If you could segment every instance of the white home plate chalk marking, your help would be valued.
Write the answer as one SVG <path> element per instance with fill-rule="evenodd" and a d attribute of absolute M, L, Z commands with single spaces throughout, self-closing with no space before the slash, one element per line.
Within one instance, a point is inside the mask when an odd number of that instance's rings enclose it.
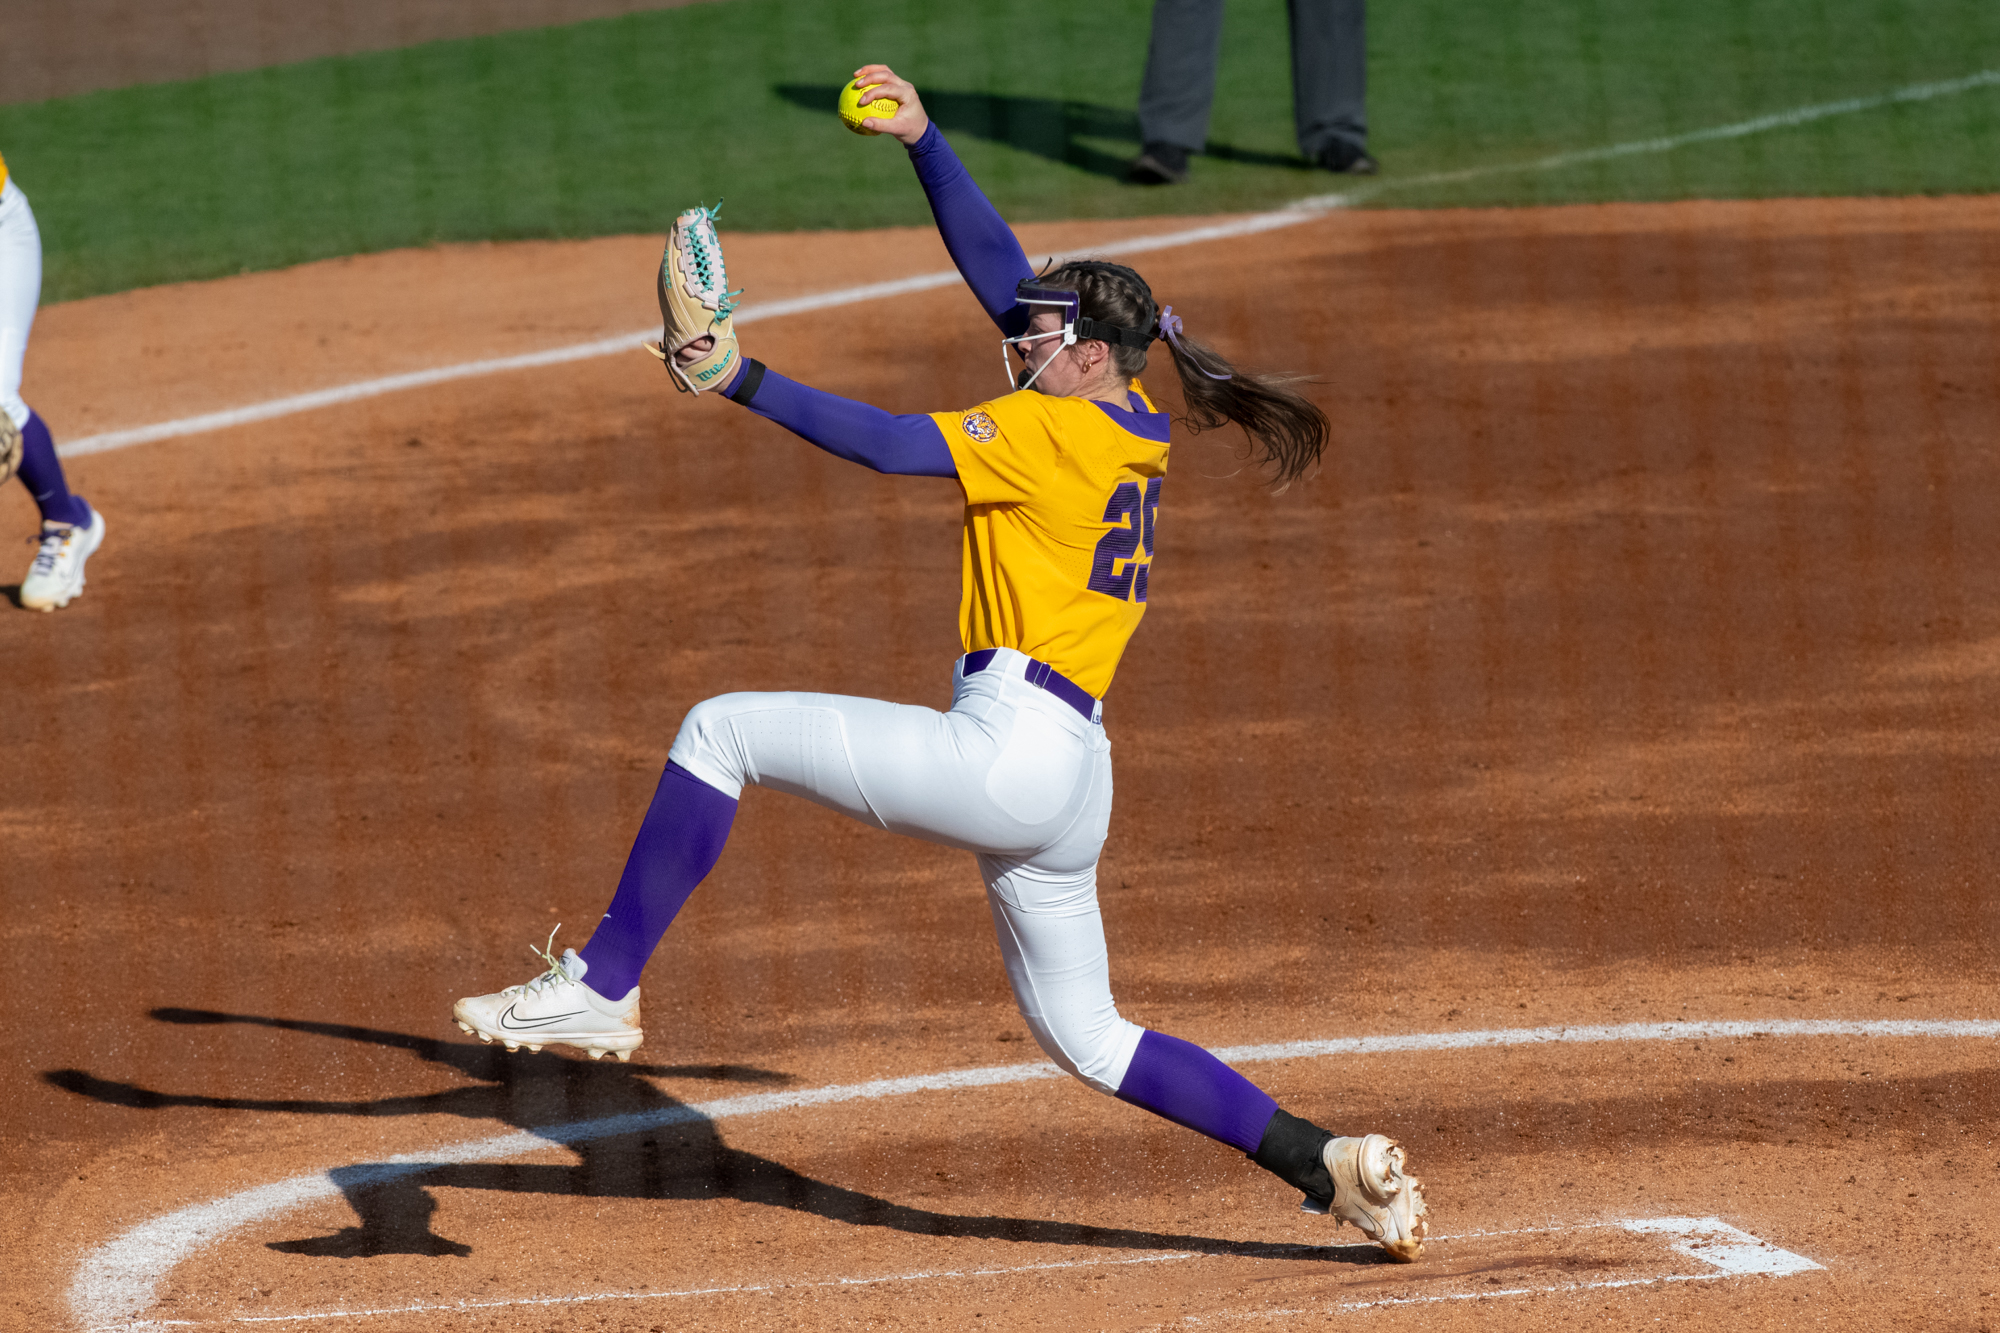
<path fill-rule="evenodd" d="M 1503 175 L 1542 172 L 1628 157 L 1663 153 L 1693 146 L 1793 128 L 1830 118 L 1932 100 L 2000 86 L 2000 70 L 1985 70 L 1954 79 L 1914 84 L 1885 93 L 1799 107 L 1721 126 L 1504 163 L 1384 180 L 1346 192 L 1306 197 L 1283 208 L 1206 226 L 1112 242 L 1077 252 L 1094 256 L 1136 254 L 1288 228 L 1393 191 L 1452 184 Z M 514 356 L 488 359 L 371 379 L 234 408 L 77 438 L 58 448 L 59 455 L 71 457 L 230 428 L 420 387 L 619 354 L 634 354 L 641 340 L 657 334 L 655 327 L 598 340 Z M 735 316 L 739 324 L 835 308 L 953 285 L 962 280 L 955 269 L 820 293 L 783 301 L 745 305 Z"/>
<path fill-rule="evenodd" d="M 340 1168 L 349 1189 L 422 1173 L 438 1165 L 504 1159 L 546 1149 L 701 1120 L 718 1120 L 814 1106 L 935 1091 L 951 1091 L 1064 1077 L 1053 1065 L 1042 1063 L 957 1071 L 779 1093 L 757 1094 L 606 1118 L 553 1125 Z M 1228 1063 L 1250 1063 L 1273 1060 L 1565 1044 L 1771 1038 L 2000 1038 L 2000 1020 L 1781 1020 L 1659 1023 L 1410 1034 L 1218 1048 L 1213 1053 Z M 300 1175 L 178 1210 L 137 1225 L 85 1255 L 69 1292 L 72 1311 L 92 1328 L 132 1320 L 153 1304 L 158 1285 L 173 1267 L 240 1227 L 343 1192 L 325 1171 Z"/>
<path fill-rule="evenodd" d="M 1504 1288 L 1487 1291 L 1387 1298 L 1362 1302 L 1333 1302 L 1318 1307 L 1215 1312 L 1203 1316 L 1204 1320 L 1233 1319 L 1241 1321 L 1463 1301 L 1477 1301 L 1536 1295 L 1560 1295 L 1643 1286 L 1760 1275 L 1782 1277 L 1822 1269 L 1815 1261 L 1772 1245 L 1715 1218 L 1681 1218 L 1636 1219 L 1620 1222 L 1474 1233 L 1448 1239 L 1588 1230 L 1614 1227 L 1635 1233 L 1680 1237 L 1670 1249 L 1710 1265 L 1715 1271 L 1695 1274 L 1657 1274 L 1643 1277 Z"/>
<path fill-rule="evenodd" d="M 1713 1217 L 1699 1218 L 1672 1217 L 1630 1220 L 1605 1224 L 1638 1234 L 1674 1236 L 1680 1238 L 1668 1248 L 1713 1267 L 1713 1272 L 1693 1274 L 1660 1274 L 1643 1277 L 1499 1289 L 1494 1291 L 1392 1298 L 1337 1304 L 1336 1309 L 1351 1310 L 1541 1294 L 1555 1294 L 1759 1275 L 1778 1277 L 1818 1270 L 1823 1266 L 1801 1255 L 1777 1247 Z M 1571 1228 L 1534 1228 L 1540 1232 L 1585 1230 L 1582 1226 Z"/>

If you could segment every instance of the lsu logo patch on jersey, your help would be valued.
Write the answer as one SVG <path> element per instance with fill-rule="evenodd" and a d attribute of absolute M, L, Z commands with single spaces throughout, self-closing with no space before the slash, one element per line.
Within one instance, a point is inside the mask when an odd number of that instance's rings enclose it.
<path fill-rule="evenodd" d="M 983 410 L 974 410 L 964 415 L 961 425 L 964 434 L 976 442 L 985 443 L 991 442 L 998 435 L 998 426 L 991 416 Z"/>

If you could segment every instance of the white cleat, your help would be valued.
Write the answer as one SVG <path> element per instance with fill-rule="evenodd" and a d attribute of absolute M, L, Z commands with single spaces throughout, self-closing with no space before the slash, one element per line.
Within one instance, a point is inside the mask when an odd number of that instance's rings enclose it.
<path fill-rule="evenodd" d="M 20 604 L 25 609 L 48 612 L 68 605 L 85 588 L 85 563 L 101 546 L 106 530 L 104 518 L 93 507 L 89 524 L 81 526 L 44 522 L 36 555 L 19 589 Z"/>
<path fill-rule="evenodd" d="M 610 1051 L 626 1062 L 644 1039 L 639 1023 L 639 987 L 616 1001 L 604 999 L 582 982 L 587 966 L 573 949 L 556 958 L 549 952 L 555 933 L 551 932 L 549 946 L 534 951 L 548 969 L 533 980 L 489 995 L 462 998 L 454 1005 L 453 1014 L 460 1027 L 489 1042 L 498 1038 L 511 1052 L 526 1044 L 532 1053 L 549 1044 L 565 1044 L 584 1051 L 594 1060 Z"/>
<path fill-rule="evenodd" d="M 1335 1195 L 1329 1204 L 1309 1198 L 1301 1205 L 1306 1211 L 1332 1214 L 1340 1221 L 1352 1222 L 1392 1258 L 1400 1262 L 1413 1262 L 1420 1258 L 1427 1229 L 1427 1208 L 1420 1179 L 1405 1173 L 1405 1155 L 1400 1145 L 1379 1133 L 1360 1137 L 1336 1137 L 1327 1143 L 1321 1156 L 1334 1184 Z"/>

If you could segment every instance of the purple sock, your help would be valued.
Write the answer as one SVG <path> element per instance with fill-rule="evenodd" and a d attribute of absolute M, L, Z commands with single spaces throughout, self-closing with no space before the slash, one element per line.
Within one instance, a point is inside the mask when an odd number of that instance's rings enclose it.
<path fill-rule="evenodd" d="M 1149 1029 L 1141 1037 L 1116 1097 L 1254 1156 L 1279 1106 L 1273 1099 L 1241 1075 L 1198 1045 Z"/>
<path fill-rule="evenodd" d="M 91 522 L 91 510 L 83 500 L 70 492 L 48 428 L 39 415 L 31 410 L 27 423 L 22 427 L 23 453 L 18 473 L 31 494 L 44 521 L 81 526 Z"/>
<path fill-rule="evenodd" d="M 579 954 L 587 966 L 585 984 L 606 999 L 619 1000 L 637 984 L 643 968 L 679 910 L 718 860 L 729 834 L 738 802 L 671 762 L 666 767 L 607 912 Z"/>

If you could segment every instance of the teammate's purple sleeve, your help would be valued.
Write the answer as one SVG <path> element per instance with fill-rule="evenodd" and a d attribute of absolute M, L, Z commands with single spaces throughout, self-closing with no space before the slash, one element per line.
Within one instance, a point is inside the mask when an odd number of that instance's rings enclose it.
<path fill-rule="evenodd" d="M 753 361 L 746 361 L 724 394 L 830 453 L 886 474 L 956 478 L 957 470 L 949 448 L 935 421 L 927 415 L 895 415 L 873 406 L 799 384 Z"/>
<path fill-rule="evenodd" d="M 1018 283 L 1034 274 L 1017 238 L 977 186 L 934 121 L 908 151 L 933 212 L 940 234 L 960 273 L 990 317 L 1008 337 L 1025 332 L 1031 312 L 1015 300 Z"/>

